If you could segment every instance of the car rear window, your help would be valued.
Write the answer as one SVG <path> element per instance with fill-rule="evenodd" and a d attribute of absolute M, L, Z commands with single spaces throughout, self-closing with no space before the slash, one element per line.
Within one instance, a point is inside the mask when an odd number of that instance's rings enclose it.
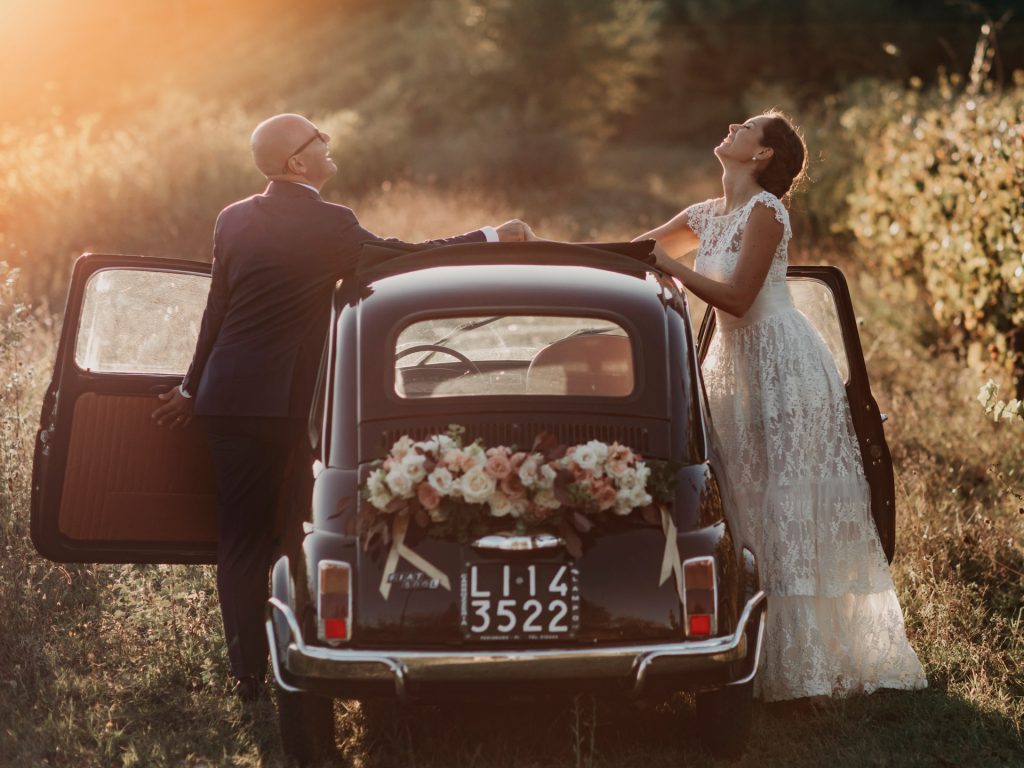
<path fill-rule="evenodd" d="M 396 394 L 406 399 L 500 395 L 523 395 L 534 396 L 573 395 L 622 398 L 632 394 L 635 386 L 633 342 L 623 327 L 610 319 L 591 317 L 510 314 L 429 318 L 412 323 L 401 330 L 396 343 L 394 385 Z"/>

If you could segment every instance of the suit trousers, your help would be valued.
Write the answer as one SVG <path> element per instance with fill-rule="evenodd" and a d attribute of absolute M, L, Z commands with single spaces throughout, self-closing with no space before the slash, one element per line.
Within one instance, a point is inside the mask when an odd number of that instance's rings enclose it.
<path fill-rule="evenodd" d="M 275 520 L 291 448 L 298 430 L 296 420 L 282 417 L 201 416 L 213 457 L 216 480 L 218 505 L 217 587 L 232 674 L 237 678 L 262 677 L 266 674 L 268 649 L 263 616 L 269 593 L 269 570 L 275 546 Z"/>

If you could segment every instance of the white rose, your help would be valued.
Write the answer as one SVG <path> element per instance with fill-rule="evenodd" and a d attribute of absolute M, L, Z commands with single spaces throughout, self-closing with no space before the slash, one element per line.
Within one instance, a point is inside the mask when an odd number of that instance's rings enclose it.
<path fill-rule="evenodd" d="M 368 500 L 370 504 L 379 510 L 384 511 L 393 499 L 392 495 L 384 488 L 371 494 Z"/>
<path fill-rule="evenodd" d="M 518 473 L 519 478 L 525 488 L 529 489 L 533 489 L 536 485 L 538 481 L 538 454 L 532 454 L 526 458 L 520 466 Z"/>
<path fill-rule="evenodd" d="M 377 469 L 368 476 L 367 481 L 367 490 L 370 495 L 377 495 L 386 491 L 386 483 L 385 479 L 387 473 L 382 469 Z"/>
<path fill-rule="evenodd" d="M 627 515 L 634 509 L 633 496 L 633 489 L 620 489 L 617 493 L 616 502 L 614 508 L 615 514 L 622 515 Z"/>
<path fill-rule="evenodd" d="M 414 444 L 413 440 L 407 435 L 403 435 L 399 440 L 394 443 L 390 453 L 395 460 L 400 461 L 412 448 Z"/>
<path fill-rule="evenodd" d="M 489 500 L 490 512 L 493 517 L 503 517 L 514 513 L 515 508 L 510 499 L 503 493 L 499 491 L 492 494 Z"/>
<path fill-rule="evenodd" d="M 641 485 L 632 490 L 630 499 L 633 508 L 637 508 L 644 507 L 652 503 L 652 498 Z"/>
<path fill-rule="evenodd" d="M 478 466 L 469 470 L 461 479 L 461 489 L 464 500 L 468 503 L 485 503 L 496 490 L 496 481 L 483 470 L 482 466 Z"/>
<path fill-rule="evenodd" d="M 446 467 L 436 467 L 427 478 L 428 483 L 443 497 L 451 495 L 453 489 L 454 481 L 452 474 Z"/>
<path fill-rule="evenodd" d="M 421 481 L 426 475 L 424 464 L 426 460 L 426 456 L 415 451 L 409 451 L 402 459 L 400 464 L 403 470 L 409 477 L 413 483 Z"/>
<path fill-rule="evenodd" d="M 609 477 L 616 481 L 620 480 L 624 473 L 630 468 L 622 463 L 611 462 L 604 465 L 605 472 Z"/>
<path fill-rule="evenodd" d="M 636 467 L 629 467 L 618 476 L 616 485 L 619 490 L 630 490 L 640 484 L 637 469 Z"/>
<path fill-rule="evenodd" d="M 427 454 L 437 455 L 439 447 L 438 436 L 434 436 L 423 441 L 417 442 L 412 446 Z"/>
<path fill-rule="evenodd" d="M 439 451 L 444 452 L 453 449 L 457 447 L 455 441 L 450 437 L 446 435 L 437 435 L 436 438 Z"/>
<path fill-rule="evenodd" d="M 645 488 L 651 472 L 650 468 L 646 463 L 642 462 L 636 462 L 635 467 L 638 485 Z"/>
<path fill-rule="evenodd" d="M 411 496 L 413 484 L 412 480 L 401 464 L 395 466 L 387 473 L 386 478 L 387 485 L 391 492 L 400 497 L 407 498 Z"/>
<path fill-rule="evenodd" d="M 543 464 L 539 470 L 537 484 L 540 489 L 552 489 L 557 473 L 555 469 L 548 464 Z"/>
<path fill-rule="evenodd" d="M 597 476 L 600 476 L 603 470 L 603 465 L 608 455 L 608 446 L 598 440 L 592 440 L 585 444 L 577 447 L 572 456 L 572 460 L 582 469 L 590 471 Z"/>

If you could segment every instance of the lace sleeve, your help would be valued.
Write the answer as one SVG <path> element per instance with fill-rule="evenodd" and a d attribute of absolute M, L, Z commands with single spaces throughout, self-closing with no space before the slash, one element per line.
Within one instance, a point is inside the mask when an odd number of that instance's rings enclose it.
<path fill-rule="evenodd" d="M 691 205 L 683 211 L 687 218 L 688 223 L 691 229 L 700 239 L 704 239 L 703 233 L 706 228 L 708 220 L 714 215 L 718 200 L 716 199 L 709 199 L 702 202 Z"/>
<path fill-rule="evenodd" d="M 784 231 L 783 238 L 783 242 L 788 242 L 792 236 L 792 232 L 788 212 L 780 199 L 768 191 L 760 191 L 750 201 L 751 210 L 753 210 L 754 205 L 759 202 L 772 211 L 776 220 L 783 225 Z"/>

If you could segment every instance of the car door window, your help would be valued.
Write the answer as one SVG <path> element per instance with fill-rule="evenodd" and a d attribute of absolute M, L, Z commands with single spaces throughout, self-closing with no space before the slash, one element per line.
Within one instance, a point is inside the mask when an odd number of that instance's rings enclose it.
<path fill-rule="evenodd" d="M 823 339 L 834 360 L 843 382 L 848 385 L 850 381 L 850 366 L 838 309 L 832 288 L 826 283 L 814 277 L 790 275 L 787 279 L 792 301 L 795 307 L 804 314 Z M 703 314 L 698 336 L 699 357 L 702 362 L 718 329 L 714 312 L 709 309 Z"/>
<path fill-rule="evenodd" d="M 160 427 L 151 416 L 160 403 L 156 396 L 176 386 L 191 360 L 210 284 L 210 266 L 200 262 L 168 258 L 85 253 L 75 262 L 51 381 L 44 400 L 33 463 L 32 538 L 39 552 L 52 559 L 68 562 L 215 562 L 217 537 L 215 484 L 208 443 L 198 419 L 173 430 Z"/>
<path fill-rule="evenodd" d="M 204 275 L 122 269 L 104 269 L 93 274 L 86 283 L 81 319 L 75 345 L 74 361 L 80 369 L 94 373 L 184 374 L 190 363 L 209 288 L 209 278 Z"/>
<path fill-rule="evenodd" d="M 793 304 L 804 314 L 822 337 L 832 355 L 844 383 L 849 383 L 850 369 L 838 316 L 838 312 L 833 294 L 828 286 L 816 279 L 790 277 L 788 283 Z"/>

